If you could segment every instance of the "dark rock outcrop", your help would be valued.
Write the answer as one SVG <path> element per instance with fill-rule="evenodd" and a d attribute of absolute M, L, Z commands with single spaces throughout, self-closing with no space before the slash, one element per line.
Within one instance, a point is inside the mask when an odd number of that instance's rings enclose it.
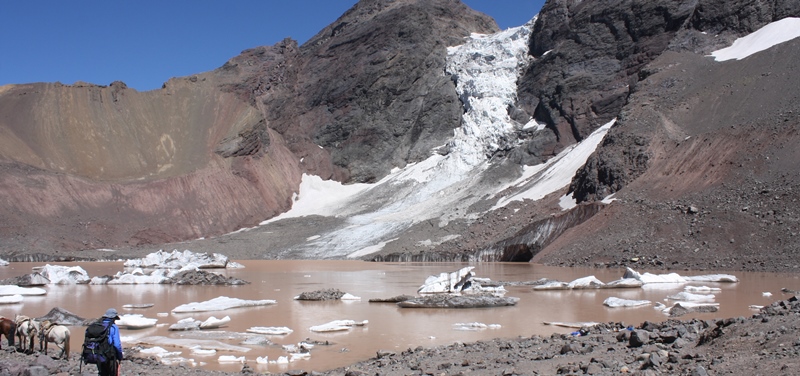
<path fill-rule="evenodd" d="M 304 292 L 298 295 L 295 299 L 296 300 L 324 301 L 329 300 L 338 300 L 342 298 L 346 293 L 339 290 L 331 288 L 331 289 L 318 290 L 310 292 Z"/>
<path fill-rule="evenodd" d="M 183 271 L 170 278 L 170 282 L 163 282 L 166 283 L 170 283 L 180 285 L 240 285 L 249 284 L 250 282 L 233 277 L 226 277 L 220 274 L 215 273 L 202 270 L 186 270 L 188 271 Z"/>

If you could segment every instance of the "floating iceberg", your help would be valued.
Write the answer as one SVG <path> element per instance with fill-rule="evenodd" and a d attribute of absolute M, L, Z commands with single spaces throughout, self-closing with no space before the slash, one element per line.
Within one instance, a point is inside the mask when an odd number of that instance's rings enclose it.
<path fill-rule="evenodd" d="M 357 322 L 353 320 L 337 320 L 324 324 L 310 327 L 309 330 L 315 332 L 325 332 L 344 331 L 349 329 L 354 326 L 363 326 L 367 324 L 368 320 Z"/>
<path fill-rule="evenodd" d="M 293 332 L 293 330 L 287 327 L 252 327 L 248 329 L 247 328 L 246 332 L 269 335 L 284 335 L 289 334 Z"/>
<path fill-rule="evenodd" d="M 16 294 L 12 295 L 0 296 L 0 304 L 12 304 L 19 303 L 23 301 L 23 296 L 19 294 Z"/>
<path fill-rule="evenodd" d="M 42 295 L 46 295 L 46 290 L 36 287 L 21 287 L 14 285 L 0 285 L 0 296 L 17 295 L 29 296 Z"/>
<path fill-rule="evenodd" d="M 585 289 L 600 288 L 606 285 L 594 276 L 589 276 L 581 278 L 577 279 L 569 283 L 568 286 L 571 289 Z"/>
<path fill-rule="evenodd" d="M 105 277 L 93 277 L 90 284 L 96 285 L 97 284 L 122 285 L 135 284 L 155 284 L 170 283 L 170 272 L 167 270 L 156 270 L 146 273 L 140 268 L 133 269 L 135 270 L 117 272 L 113 277 L 109 279 Z"/>
<path fill-rule="evenodd" d="M 210 255 L 207 253 L 195 253 L 188 250 L 181 252 L 174 250 L 171 252 L 160 251 L 149 254 L 143 258 L 129 260 L 124 263 L 124 266 L 130 268 L 156 268 L 167 269 L 198 268 L 202 269 L 207 268 L 226 268 L 229 262 L 227 256 L 216 253 Z M 236 267 L 241 267 L 241 264 L 237 264 Z"/>
<path fill-rule="evenodd" d="M 502 326 L 498 324 L 487 324 L 476 322 L 471 323 L 457 323 L 452 325 L 455 330 L 468 331 L 472 331 L 490 329 L 498 329 Z"/>
<path fill-rule="evenodd" d="M 209 311 L 220 311 L 235 308 L 260 306 L 276 304 L 276 300 L 246 300 L 222 296 L 203 302 L 194 302 L 178 306 L 171 311 L 175 313 L 204 312 Z"/>
<path fill-rule="evenodd" d="M 3 259 L 0 259 L 0 266 L 8 266 L 9 264 L 9 262 Z"/>
<path fill-rule="evenodd" d="M 205 349 L 201 347 L 198 346 L 191 349 L 191 352 L 196 355 L 205 356 L 210 356 L 215 355 L 217 351 L 213 349 Z"/>
<path fill-rule="evenodd" d="M 720 288 L 714 288 L 706 286 L 686 286 L 685 288 L 684 286 L 684 291 L 691 293 L 718 293 L 722 291 Z"/>
<path fill-rule="evenodd" d="M 715 300 L 715 295 L 711 294 L 697 294 L 686 292 L 685 291 L 669 296 L 665 298 L 669 300 L 674 300 L 687 302 L 710 301 Z"/>
<path fill-rule="evenodd" d="M 204 349 L 213 349 L 219 351 L 224 351 L 245 353 L 251 350 L 251 349 L 247 347 L 231 345 L 217 340 L 208 340 L 193 338 L 170 338 L 162 336 L 152 336 L 150 337 L 146 337 L 134 339 L 130 342 L 133 344 L 141 344 L 155 346 L 166 346 L 179 347 L 189 349 L 200 347 Z"/>
<path fill-rule="evenodd" d="M 213 329 L 219 328 L 230 323 L 231 319 L 228 315 L 221 319 L 212 316 L 206 320 L 202 322 L 193 318 L 186 318 L 178 321 L 177 323 L 170 326 L 168 330 L 175 331 L 190 330 Z"/>
<path fill-rule="evenodd" d="M 651 304 L 652 302 L 648 300 L 633 300 L 625 299 L 614 297 L 609 297 L 602 303 L 607 306 L 611 308 L 632 307 L 637 307 Z"/>
<path fill-rule="evenodd" d="M 569 283 L 558 281 L 549 281 L 541 285 L 538 285 L 533 287 L 534 290 L 565 290 L 570 289 L 569 284 Z"/>
<path fill-rule="evenodd" d="M 68 284 L 82 284 L 89 283 L 90 278 L 87 272 L 79 266 L 65 267 L 67 266 L 53 265 L 47 264 L 40 267 L 34 267 L 33 270 L 49 280 L 51 284 L 63 285 Z"/>
<path fill-rule="evenodd" d="M 701 275 L 697 276 L 682 276 L 676 273 L 662 274 L 640 273 L 628 267 L 622 278 L 633 278 L 641 281 L 645 284 L 658 283 L 676 283 L 699 282 L 724 282 L 733 283 L 738 282 L 738 278 L 732 275 L 724 274 Z"/>
<path fill-rule="evenodd" d="M 223 355 L 218 358 L 218 362 L 223 363 L 229 363 L 233 362 L 244 363 L 245 361 L 245 357 L 243 356 L 237 357 L 229 355 Z"/>
<path fill-rule="evenodd" d="M 444 272 L 437 275 L 427 277 L 423 285 L 418 289 L 418 293 L 423 294 L 448 293 L 450 294 L 457 293 L 481 293 L 488 292 L 497 295 L 502 295 L 506 293 L 504 286 L 494 287 L 483 287 L 480 281 L 488 281 L 488 279 L 482 278 L 476 278 L 472 270 L 475 268 L 471 266 L 465 267 L 455 272 L 448 273 Z"/>
<path fill-rule="evenodd" d="M 152 327 L 156 325 L 158 319 L 152 318 L 147 318 L 140 314 L 125 314 L 120 316 L 116 323 L 120 328 L 133 329 L 140 329 Z"/>

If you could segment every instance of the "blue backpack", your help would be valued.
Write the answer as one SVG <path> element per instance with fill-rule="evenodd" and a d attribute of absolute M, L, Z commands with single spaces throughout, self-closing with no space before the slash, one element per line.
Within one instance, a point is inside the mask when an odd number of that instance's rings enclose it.
<path fill-rule="evenodd" d="M 110 323 L 103 322 L 102 320 L 98 320 L 89 325 L 86 330 L 81 358 L 82 362 L 90 364 L 97 364 L 106 362 L 115 359 L 115 352 L 112 346 L 109 342 Z"/>

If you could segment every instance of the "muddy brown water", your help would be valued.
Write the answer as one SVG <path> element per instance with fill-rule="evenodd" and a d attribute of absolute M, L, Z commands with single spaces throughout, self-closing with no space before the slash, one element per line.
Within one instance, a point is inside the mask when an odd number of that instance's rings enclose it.
<path fill-rule="evenodd" d="M 0 315 L 10 317 L 18 313 L 34 317 L 42 316 L 57 306 L 85 318 L 100 317 L 108 307 L 116 307 L 121 314 L 136 313 L 159 320 L 156 327 L 137 330 L 121 329 L 124 347 L 132 347 L 139 339 L 158 337 L 185 339 L 189 343 L 198 339 L 212 339 L 249 349 L 245 352 L 218 351 L 213 355 L 196 355 L 186 348 L 161 346 L 195 362 L 197 367 L 235 372 L 241 369 L 241 363 L 219 363 L 221 355 L 244 356 L 248 364 L 259 372 L 281 372 L 289 369 L 326 370 L 350 364 L 373 357 L 378 350 L 401 351 L 419 346 L 424 347 L 502 337 L 511 338 L 572 332 L 576 329 L 548 325 L 544 322 L 621 322 L 637 325 L 645 321 L 664 321 L 667 317 L 651 305 L 634 308 L 610 308 L 603 306 L 603 301 L 610 296 L 664 302 L 665 297 L 683 290 L 684 285 L 669 285 L 631 289 L 552 291 L 533 291 L 530 286 L 508 286 L 506 295 L 520 298 L 517 306 L 479 309 L 404 309 L 390 303 L 368 303 L 370 298 L 387 298 L 403 294 L 413 295 L 428 276 L 457 270 L 469 264 L 451 263 L 373 263 L 357 261 L 242 261 L 246 268 L 224 270 L 224 274 L 250 281 L 250 285 L 238 286 L 105 285 L 46 285 L 47 295 L 25 297 L 23 303 L 0 305 Z M 689 314 L 680 318 L 707 319 L 753 315 L 752 305 L 764 305 L 788 297 L 780 292 L 781 288 L 800 289 L 800 275 L 791 274 L 730 272 L 740 279 L 739 283 L 691 283 L 723 289 L 715 297 L 721 308 L 717 313 Z M 526 263 L 475 263 L 475 276 L 498 281 L 533 281 L 544 278 L 568 281 L 591 275 L 605 282 L 621 278 L 623 269 L 559 268 Z M 252 300 L 272 299 L 278 301 L 275 305 L 186 314 L 172 314 L 171 310 L 181 304 L 205 301 L 221 296 Z M 280 345 L 296 344 L 306 339 L 331 342 L 326 346 L 314 346 L 310 357 L 287 364 L 257 364 L 256 358 L 267 356 L 271 361 L 288 354 Z M 247 329 L 255 326 L 291 328 L 293 333 L 280 336 L 267 336 L 275 345 L 241 345 L 241 339 L 215 332 L 245 333 Z M 219 318 L 230 316 L 230 324 L 220 329 L 192 333 L 168 331 L 168 326 L 187 316 L 203 321 L 212 316 Z M 299 293 L 334 287 L 363 299 L 359 301 L 297 301 L 293 299 Z M 112 275 L 124 269 L 121 262 L 53 263 L 66 266 L 79 265 L 92 276 Z M 320 333 L 310 331 L 309 327 L 343 319 L 359 321 L 368 320 L 367 325 L 340 332 Z M 0 279 L 26 274 L 44 263 L 14 263 L 0 269 Z M 475 330 L 457 330 L 453 325 L 458 323 L 498 324 L 499 328 Z M 83 327 L 69 327 L 72 331 L 71 349 L 78 352 L 83 338 Z M 122 309 L 123 304 L 155 304 L 147 309 Z M 707 272 L 686 271 L 682 275 L 711 274 Z"/>

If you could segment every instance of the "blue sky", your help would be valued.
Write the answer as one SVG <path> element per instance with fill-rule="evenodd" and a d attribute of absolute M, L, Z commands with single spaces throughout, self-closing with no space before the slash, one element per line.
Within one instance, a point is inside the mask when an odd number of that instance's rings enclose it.
<path fill-rule="evenodd" d="M 214 70 L 245 49 L 276 43 L 287 36 L 302 43 L 336 19 L 354 4 L 356 0 L 299 0 L 295 1 L 257 0 L 218 1 L 204 0 L 142 0 L 120 1 L 96 0 L 28 0 L 3 2 L 0 16 L 0 84 L 58 81 L 68 85 L 80 81 L 103 85 L 119 80 L 140 91 L 158 89 L 167 79 Z M 493 17 L 502 29 L 522 25 L 533 17 L 540 10 L 545 0 L 461 0 L 466 4 Z"/>

